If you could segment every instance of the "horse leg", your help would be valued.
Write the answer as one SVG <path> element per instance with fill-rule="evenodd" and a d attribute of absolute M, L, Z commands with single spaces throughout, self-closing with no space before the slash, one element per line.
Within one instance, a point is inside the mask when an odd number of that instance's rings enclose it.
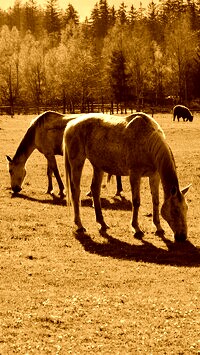
<path fill-rule="evenodd" d="M 67 176 L 67 172 L 69 177 L 71 190 L 72 199 L 74 212 L 74 223 L 77 228 L 76 229 L 77 232 L 85 231 L 86 229 L 83 227 L 80 216 L 80 182 L 84 161 L 78 164 L 77 165 L 75 161 L 74 160 L 72 165 L 70 166 L 69 160 L 65 159 L 66 172 L 66 176 Z M 68 181 L 67 184 L 68 186 Z"/>
<path fill-rule="evenodd" d="M 132 172 L 130 174 L 130 181 L 132 193 L 132 203 L 133 213 L 132 220 L 131 224 L 135 231 L 135 232 L 134 236 L 137 238 L 141 238 L 144 234 L 144 233 L 139 226 L 138 221 L 138 215 L 140 204 L 140 183 L 141 177 Z"/>
<path fill-rule="evenodd" d="M 51 177 L 49 174 L 48 177 L 51 190 L 50 189 L 51 193 L 53 189 L 52 182 L 52 170 L 57 181 L 59 188 L 60 191 L 59 192 L 60 197 L 64 197 L 64 192 L 63 194 L 64 188 L 64 186 L 62 181 L 60 175 L 57 165 L 56 159 L 54 155 L 52 156 L 48 156 L 46 157 L 48 161 L 48 167 L 50 172 L 51 170 Z M 48 186 L 48 190 L 49 192 L 49 188 Z"/>
<path fill-rule="evenodd" d="M 93 177 L 91 186 L 91 190 L 93 198 L 95 211 L 96 218 L 97 224 L 98 222 L 101 226 L 101 230 L 105 230 L 108 228 L 109 228 L 104 221 L 104 219 L 102 213 L 101 206 L 100 195 L 101 185 L 103 177 L 103 171 L 94 167 L 93 168 Z"/>
<path fill-rule="evenodd" d="M 121 196 L 121 193 L 123 190 L 121 178 L 121 176 L 116 176 L 117 188 L 116 196 Z"/>
<path fill-rule="evenodd" d="M 117 191 L 115 195 L 116 196 L 121 196 L 121 193 L 123 190 L 121 178 L 121 176 L 117 176 L 116 174 Z M 110 182 L 112 176 L 113 175 L 109 174 L 108 175 L 107 181 Z"/>
<path fill-rule="evenodd" d="M 47 193 L 50 194 L 51 194 L 53 189 L 52 178 L 52 170 L 50 166 L 48 159 L 47 161 L 47 172 L 48 182 L 48 186 Z"/>
<path fill-rule="evenodd" d="M 153 222 L 156 227 L 156 235 L 162 235 L 164 234 L 164 230 L 162 228 L 160 223 L 159 212 L 159 188 L 160 178 L 158 173 L 155 173 L 149 177 L 149 183 L 152 196 L 153 210 Z"/>

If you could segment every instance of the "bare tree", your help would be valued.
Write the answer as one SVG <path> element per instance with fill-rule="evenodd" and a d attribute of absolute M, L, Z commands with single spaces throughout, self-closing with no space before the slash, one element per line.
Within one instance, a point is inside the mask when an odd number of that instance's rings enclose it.
<path fill-rule="evenodd" d="M 188 99 L 188 83 L 190 72 L 196 51 L 197 45 L 197 40 L 196 33 L 191 30 L 190 22 L 186 14 L 182 14 L 179 19 L 180 20 L 175 22 L 169 26 L 171 27 L 166 29 L 165 41 L 166 43 L 166 51 L 168 59 L 169 66 L 171 70 L 171 76 L 170 85 L 174 92 L 172 94 L 176 95 L 180 100 L 187 103 Z"/>
<path fill-rule="evenodd" d="M 45 49 L 43 45 L 34 39 L 34 37 L 30 34 L 28 34 L 25 39 L 23 43 L 20 55 L 20 61 L 21 65 L 20 67 L 21 71 L 21 75 L 23 79 L 23 96 L 27 98 L 31 103 L 37 107 L 37 112 L 40 113 L 40 106 L 44 103 L 45 93 L 45 70 L 44 63 Z"/>
<path fill-rule="evenodd" d="M 19 94 L 19 57 L 21 41 L 20 39 L 18 30 L 14 26 L 11 32 L 5 24 L 2 28 L 0 35 L 0 83 L 1 81 L 0 87 L 1 93 L 4 99 L 10 106 L 11 110 L 10 109 L 11 115 L 14 115 L 14 106 L 18 100 Z"/>

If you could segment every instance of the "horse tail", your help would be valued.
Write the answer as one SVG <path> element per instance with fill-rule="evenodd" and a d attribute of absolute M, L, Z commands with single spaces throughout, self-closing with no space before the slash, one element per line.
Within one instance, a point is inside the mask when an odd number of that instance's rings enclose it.
<path fill-rule="evenodd" d="M 68 210 L 68 211 L 70 215 L 70 211 L 71 199 L 72 201 L 71 197 L 70 180 L 71 173 L 71 169 L 68 157 L 67 148 L 65 140 L 65 136 L 64 138 L 63 141 L 63 152 L 64 158 L 65 172 L 66 190 L 66 202 L 69 209 Z"/>
<path fill-rule="evenodd" d="M 108 174 L 107 177 L 107 183 L 110 183 L 112 176 L 112 174 Z"/>

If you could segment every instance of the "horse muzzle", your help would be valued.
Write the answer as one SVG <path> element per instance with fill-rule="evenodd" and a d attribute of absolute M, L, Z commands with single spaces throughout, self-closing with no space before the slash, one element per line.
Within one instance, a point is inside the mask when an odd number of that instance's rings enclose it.
<path fill-rule="evenodd" d="M 14 193 L 18 193 L 23 189 L 19 186 L 15 186 L 13 187 L 12 188 L 12 189 Z"/>
<path fill-rule="evenodd" d="M 174 237 L 176 242 L 182 242 L 186 241 L 187 237 L 187 234 L 183 232 L 181 233 L 175 233 Z"/>

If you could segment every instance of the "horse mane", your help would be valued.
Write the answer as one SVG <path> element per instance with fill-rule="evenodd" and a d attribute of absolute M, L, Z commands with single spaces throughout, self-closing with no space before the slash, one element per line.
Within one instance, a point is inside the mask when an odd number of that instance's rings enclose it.
<path fill-rule="evenodd" d="M 28 147 L 34 145 L 35 135 L 35 126 L 34 124 L 30 126 L 22 139 L 19 145 L 13 158 L 13 160 L 16 160 L 20 158 L 20 156 L 22 156 L 27 148 Z"/>
<path fill-rule="evenodd" d="M 156 120 L 147 114 L 142 112 L 137 112 L 130 115 L 125 118 L 128 123 L 127 128 L 137 124 L 137 132 L 144 134 L 146 143 L 149 151 L 153 159 L 156 164 L 156 167 L 161 168 L 165 163 L 167 167 L 170 167 L 170 170 L 175 170 L 175 161 L 172 152 L 165 139 L 165 134 L 161 127 Z"/>
<path fill-rule="evenodd" d="M 36 131 L 38 129 L 47 129 L 45 130 L 52 129 L 64 129 L 69 119 L 70 118 L 65 118 L 65 115 L 54 111 L 47 111 L 42 113 L 36 117 L 32 120 L 28 129 L 21 141 L 17 149 L 13 159 L 17 160 L 18 159 L 24 154 L 28 147 L 34 147 L 34 143 Z M 54 120 L 54 116 L 55 114 L 55 118 Z"/>
<path fill-rule="evenodd" d="M 127 117 L 126 120 L 129 122 L 126 127 L 137 126 L 137 132 L 142 132 L 143 138 L 145 137 L 143 144 L 146 144 L 146 148 L 150 155 L 153 164 L 154 164 L 160 175 L 164 190 L 166 195 L 168 195 L 171 187 L 178 187 L 178 181 L 176 169 L 175 160 L 171 150 L 165 139 L 165 135 L 161 127 L 153 118 L 146 114 L 141 112 L 139 112 L 134 114 Z M 130 121 L 132 115 L 133 119 Z"/>
<path fill-rule="evenodd" d="M 149 149 L 153 157 L 153 159 L 157 168 L 159 172 L 165 193 L 169 194 L 168 190 L 170 186 L 173 187 L 177 187 L 179 186 L 178 182 L 178 178 L 177 176 L 175 160 L 172 152 L 171 149 L 165 140 L 165 137 L 160 134 L 160 133 L 155 131 L 151 135 L 148 141 Z"/>

